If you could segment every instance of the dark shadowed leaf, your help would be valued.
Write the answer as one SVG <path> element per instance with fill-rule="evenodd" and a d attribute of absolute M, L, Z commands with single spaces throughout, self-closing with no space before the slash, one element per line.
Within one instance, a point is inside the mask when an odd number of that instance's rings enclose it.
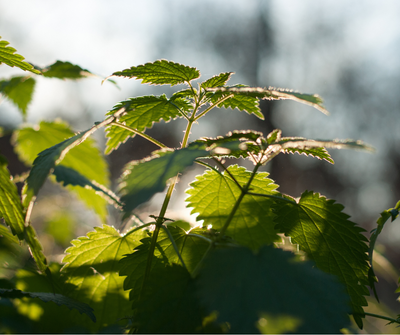
<path fill-rule="evenodd" d="M 90 71 L 84 69 L 77 65 L 72 64 L 69 62 L 58 61 L 48 66 L 42 70 L 43 76 L 50 78 L 69 79 L 80 79 L 92 75 Z"/>
<path fill-rule="evenodd" d="M 187 270 L 175 264 L 161 268 L 154 269 L 141 295 L 141 300 L 133 305 L 138 309 L 133 320 L 138 322 L 138 333 L 168 333 L 172 334 L 181 333 L 192 333 L 201 329 L 202 325 L 202 311 L 198 299 L 195 294 L 194 289 L 194 282 Z"/>
<path fill-rule="evenodd" d="M 134 161 L 126 165 L 125 171 L 121 179 L 120 188 L 122 195 L 121 200 L 124 204 L 124 209 L 126 216 L 139 205 L 149 200 L 155 193 L 165 190 L 167 180 L 184 171 L 187 167 L 191 166 L 198 157 L 203 157 L 208 155 L 204 144 L 194 143 L 185 148 L 173 151 L 161 150 L 154 153 L 150 158 L 140 161 Z"/>
<path fill-rule="evenodd" d="M 216 312 L 218 316 L 217 321 L 230 323 L 230 333 L 257 333 L 257 327 L 268 333 L 279 328 L 283 332 L 292 331 L 296 333 L 339 333 L 341 328 L 349 326 L 349 317 L 345 314 L 349 312 L 348 299 L 341 284 L 334 277 L 314 268 L 312 263 L 299 261 L 292 253 L 268 246 L 264 246 L 255 254 L 247 248 L 239 248 L 217 249 L 208 255 L 196 281 L 198 297 L 209 313 Z M 281 319 L 280 327 L 266 328 L 260 326 L 275 323 Z"/>
<path fill-rule="evenodd" d="M 366 244 L 367 239 L 361 234 L 365 230 L 348 220 L 349 216 L 342 212 L 344 207 L 333 200 L 328 200 L 317 193 L 305 191 L 297 204 L 280 203 L 276 210 L 275 222 L 277 223 L 276 228 L 286 235 L 291 237 L 292 242 L 296 244 L 315 262 L 317 267 L 323 271 L 336 275 L 345 286 L 347 292 L 351 299 L 352 312 L 363 313 L 362 306 L 366 306 L 367 302 L 364 296 L 370 294 L 367 288 L 369 267 L 367 254 L 368 248 Z"/>

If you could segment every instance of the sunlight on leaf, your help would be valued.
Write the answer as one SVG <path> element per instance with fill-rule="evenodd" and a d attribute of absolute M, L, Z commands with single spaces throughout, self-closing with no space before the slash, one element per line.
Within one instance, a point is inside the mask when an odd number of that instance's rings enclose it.
<path fill-rule="evenodd" d="M 135 66 L 125 70 L 113 73 L 112 76 L 118 76 L 131 78 L 142 79 L 142 83 L 148 83 L 156 85 L 170 84 L 171 86 L 184 83 L 200 77 L 200 72 L 195 68 L 165 60 L 158 60 L 152 63 L 147 63 L 143 65 Z"/>
<path fill-rule="evenodd" d="M 12 48 L 7 41 L 4 40 L 0 40 L 0 66 L 2 62 L 3 63 L 11 67 L 17 67 L 25 71 L 29 71 L 36 74 L 41 74 L 41 72 L 37 70 L 30 64 L 24 61 L 24 57 L 20 55 L 15 53 L 16 49 Z M 1 35 L 0 38 L 1 39 Z"/>
<path fill-rule="evenodd" d="M 28 77 L 14 77 L 9 80 L 0 81 L 0 94 L 3 94 L 14 103 L 21 112 L 24 118 L 26 115 L 28 106 L 32 99 L 34 89 L 36 81 L 32 78 Z"/>

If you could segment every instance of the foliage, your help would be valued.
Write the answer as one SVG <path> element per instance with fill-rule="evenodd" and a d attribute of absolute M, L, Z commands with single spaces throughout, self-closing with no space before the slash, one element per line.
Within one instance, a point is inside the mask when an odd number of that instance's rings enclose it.
<path fill-rule="evenodd" d="M 26 324 L 24 329 L 10 322 L 0 326 L 2 332 L 78 332 L 202 333 L 282 333 L 286 332 L 335 333 L 351 326 L 351 314 L 359 327 L 363 327 L 365 299 L 376 278 L 371 265 L 375 242 L 386 221 L 398 217 L 399 206 L 383 212 L 370 241 L 363 235 L 364 230 L 349 220 L 342 205 L 311 191 L 305 191 L 299 199 L 282 194 L 269 173 L 257 171 L 280 154 L 304 154 L 334 164 L 327 148 L 372 150 L 367 144 L 351 140 L 317 140 L 295 137 L 283 137 L 279 128 L 266 135 L 252 130 L 235 130 L 224 136 L 188 141 L 192 126 L 208 113 L 221 107 L 239 110 L 263 119 L 259 99 L 281 100 L 288 99 L 308 105 L 327 113 L 320 96 L 279 89 L 227 85 L 232 73 L 222 73 L 195 84 L 200 77 L 199 69 L 165 60 L 157 61 L 115 72 L 111 76 L 139 79 L 151 85 L 185 85 L 168 99 L 167 95 L 134 97 L 124 100 L 105 113 L 105 120 L 75 134 L 66 123 L 42 121 L 38 126 L 25 126 L 14 131 L 13 142 L 19 158 L 31 168 L 20 196 L 4 157 L 0 157 L 0 214 L 6 225 L 0 225 L 0 246 L 9 254 L 23 242 L 27 244 L 36 267 L 21 264 L 13 274 L 0 272 L 0 311 L 10 320 Z M 74 193 L 99 215 L 105 224 L 73 240 L 62 261 L 49 263 L 31 219 L 35 201 L 48 177 Z M 121 175 L 116 194 L 108 188 L 110 184 L 106 160 L 89 137 L 100 128 L 105 128 L 107 140 L 106 155 L 118 149 L 127 139 L 139 135 L 161 148 L 145 159 L 129 162 Z M 76 80 L 92 76 L 91 72 L 71 63 L 58 61 L 44 68 L 34 67 L 27 63 L 4 41 L 0 41 L 0 62 L 51 78 Z M 196 163 L 207 169 L 190 184 L 186 201 L 203 225 L 168 219 L 165 215 L 179 175 Z M 128 228 L 124 234 L 106 223 L 108 202 L 120 210 L 123 224 L 131 225 L 142 204 L 166 189 L 165 198 L 159 213 L 152 214 L 149 221 Z M 0 81 L 0 93 L 15 103 L 24 117 L 32 97 L 35 78 L 18 76 Z M 156 122 L 178 119 L 186 119 L 187 125 L 179 148 L 169 147 L 144 132 Z M 249 159 L 255 166 L 251 171 L 236 164 L 226 166 L 225 158 Z M 281 234 L 290 237 L 293 251 L 281 250 Z M 376 316 L 399 323 L 398 319 Z M 53 301 L 61 307 L 42 302 Z"/>

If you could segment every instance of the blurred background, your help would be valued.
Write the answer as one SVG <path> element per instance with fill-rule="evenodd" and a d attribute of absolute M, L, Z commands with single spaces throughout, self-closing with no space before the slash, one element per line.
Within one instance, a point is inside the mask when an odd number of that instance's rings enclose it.
<path fill-rule="evenodd" d="M 318 192 L 343 204 L 351 219 L 369 231 L 374 227 L 380 212 L 395 205 L 400 198 L 400 135 L 399 128 L 400 94 L 400 2 L 393 0 L 380 1 L 308 0 L 189 1 L 179 0 L 116 1 L 95 0 L 59 2 L 47 0 L 0 0 L 0 35 L 31 63 L 43 67 L 58 60 L 69 61 L 104 77 L 130 67 L 163 58 L 198 68 L 204 80 L 221 72 L 236 72 L 228 84 L 242 83 L 251 86 L 291 88 L 304 93 L 316 93 L 324 98 L 324 104 L 332 115 L 326 116 L 311 107 L 288 101 L 262 101 L 260 105 L 265 116 L 264 121 L 237 110 L 222 110 L 208 114 L 192 131 L 191 140 L 204 136 L 223 135 L 234 129 L 254 129 L 267 134 L 275 128 L 282 129 L 283 136 L 298 136 L 319 139 L 360 139 L 374 147 L 376 154 L 354 151 L 330 151 L 336 165 L 303 156 L 281 155 L 265 168 L 280 187 L 280 191 L 298 197 L 306 189 Z M 97 78 L 69 81 L 37 77 L 34 98 L 28 109 L 27 123 L 33 125 L 42 120 L 64 119 L 77 131 L 90 127 L 118 102 L 134 96 L 175 92 L 175 87 L 141 85 L 139 81 L 117 78 L 120 89 Z M 382 278 L 378 286 L 382 300 L 392 316 L 400 312 L 400 305 L 395 292 L 400 264 L 400 227 L 397 221 L 387 224 L 380 237 L 378 249 L 385 257 L 381 261 Z M 72 228 L 82 233 L 77 227 L 87 227 L 99 224 L 97 217 L 56 185 L 48 184 L 42 194 L 53 194 L 51 202 L 38 202 L 34 214 L 39 222 L 48 220 L 48 227 L 64 221 L 67 211 L 75 223 Z M 23 125 L 21 114 L 11 102 L 3 98 L 0 102 L 0 125 L 6 132 L 0 140 L 0 152 L 9 159 L 11 174 L 19 174 L 27 170 L 12 151 L 10 131 Z M 157 147 L 137 137 L 128 141 L 107 158 L 114 188 L 125 163 L 145 157 Z M 184 191 L 196 175 L 202 173 L 202 168 L 193 168 L 183 177 L 177 187 L 168 217 L 196 222 L 184 204 Z M 184 123 L 179 121 L 156 124 L 148 133 L 168 145 L 177 147 L 183 136 Z M 144 219 L 157 208 L 161 195 L 155 196 L 151 202 L 142 208 L 141 215 Z M 21 74 L 21 70 L 0 66 L 0 80 Z M 46 220 L 49 206 L 62 207 L 64 213 Z M 381 323 L 370 322 L 366 332 L 380 332 Z M 110 223 L 118 226 L 118 215 L 111 210 Z M 96 137 L 101 148 L 105 145 L 104 132 Z M 400 332 L 398 328 L 388 326 L 383 332 Z M 239 162 L 250 168 L 251 164 Z"/>

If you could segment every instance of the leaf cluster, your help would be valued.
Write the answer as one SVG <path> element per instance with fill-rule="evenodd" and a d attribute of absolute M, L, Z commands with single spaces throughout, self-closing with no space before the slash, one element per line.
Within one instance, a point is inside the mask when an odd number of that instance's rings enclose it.
<path fill-rule="evenodd" d="M 384 212 L 370 241 L 363 235 L 365 231 L 350 220 L 343 206 L 313 191 L 306 191 L 297 199 L 281 193 L 271 175 L 258 169 L 280 154 L 302 154 L 334 163 L 327 149 L 350 149 L 373 150 L 367 144 L 351 140 L 320 140 L 283 136 L 279 128 L 268 134 L 250 130 L 234 130 L 224 136 L 188 140 L 192 126 L 208 113 L 222 107 L 242 111 L 263 119 L 259 99 L 294 100 L 327 113 L 320 96 L 279 89 L 228 85 L 232 72 L 226 72 L 201 81 L 199 69 L 166 60 L 157 61 L 114 72 L 111 76 L 136 79 L 151 85 L 185 86 L 170 97 L 152 95 L 129 98 L 116 104 L 105 113 L 105 119 L 86 130 L 76 133 L 64 122 L 42 122 L 36 127 L 25 126 L 15 131 L 13 137 L 16 153 L 31 169 L 25 180 L 21 198 L 4 158 L 0 159 L 0 214 L 7 226 L 0 225 L 1 240 L 12 246 L 22 241 L 27 244 L 36 265 L 36 271 L 18 270 L 15 276 L 16 287 L 0 287 L 0 297 L 12 303 L 7 313 L 19 307 L 18 315 L 34 321 L 36 308 L 42 311 L 42 321 L 51 325 L 45 331 L 65 332 L 65 322 L 84 332 L 115 331 L 120 332 L 157 333 L 229 332 L 236 333 L 338 333 L 342 328 L 351 327 L 350 314 L 361 329 L 367 295 L 376 277 L 371 266 L 374 244 L 386 220 L 397 217 L 400 206 Z M 48 178 L 74 193 L 104 221 L 103 225 L 72 241 L 61 264 L 48 262 L 31 218 L 36 198 Z M 105 128 L 107 140 L 105 155 L 117 149 L 129 138 L 140 136 L 160 147 L 147 158 L 127 163 L 119 179 L 116 194 L 111 190 L 106 160 L 89 137 L 100 128 Z M 92 72 L 67 62 L 57 62 L 44 68 L 31 67 L 5 43 L 0 51 L 0 62 L 52 78 L 73 80 L 88 77 Z M 188 186 L 186 203 L 201 224 L 168 219 L 167 209 L 179 176 L 196 163 L 207 169 Z M 0 82 L 0 92 L 16 104 L 25 116 L 35 83 L 33 77 L 16 77 Z M 157 122 L 168 122 L 179 118 L 187 120 L 182 142 L 171 148 L 145 132 Z M 136 219 L 140 208 L 156 194 L 167 190 L 159 213 L 151 214 L 148 223 Z M 124 234 L 106 224 L 108 203 L 120 210 L 121 223 L 129 226 Z M 255 168 L 249 170 L 236 164 L 227 166 L 225 158 L 249 159 Z M 282 234 L 289 237 L 294 251 L 281 250 Z M 49 303 L 37 302 L 37 298 L 60 305 L 56 311 Z"/>

